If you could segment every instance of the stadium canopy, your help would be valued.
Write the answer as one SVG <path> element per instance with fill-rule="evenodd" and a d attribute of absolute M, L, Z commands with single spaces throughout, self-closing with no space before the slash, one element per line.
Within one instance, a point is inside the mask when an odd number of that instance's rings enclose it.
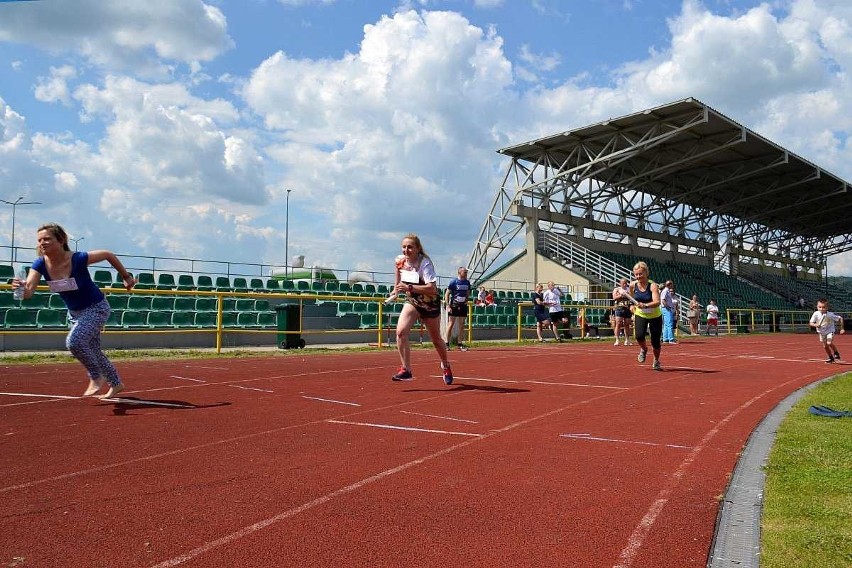
<path fill-rule="evenodd" d="M 536 223 L 540 229 L 600 240 L 637 243 L 653 248 L 678 247 L 679 252 L 719 255 L 720 251 L 807 266 L 824 266 L 825 257 L 852 249 L 852 195 L 847 182 L 750 130 L 695 99 L 691 98 L 498 150 L 511 160 L 468 263 L 474 279 L 484 274 L 526 223 Z"/>

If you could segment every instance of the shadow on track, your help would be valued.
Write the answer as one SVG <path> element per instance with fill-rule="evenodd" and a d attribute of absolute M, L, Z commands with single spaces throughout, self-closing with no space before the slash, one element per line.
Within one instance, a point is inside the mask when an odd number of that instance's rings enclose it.
<path fill-rule="evenodd" d="M 154 408 L 174 410 L 190 410 L 230 406 L 231 402 L 224 402 L 202 405 L 198 405 L 189 402 L 177 400 L 165 400 L 143 399 L 132 397 L 122 397 L 111 399 L 101 399 L 101 403 L 114 405 L 113 413 L 120 416 L 127 415 L 129 410 L 149 408 Z"/>
<path fill-rule="evenodd" d="M 403 392 L 441 392 L 474 391 L 489 392 L 501 394 L 522 393 L 527 393 L 531 391 L 529 389 L 502 387 L 479 385 L 458 384 L 450 388 L 418 389 L 410 389 Z"/>

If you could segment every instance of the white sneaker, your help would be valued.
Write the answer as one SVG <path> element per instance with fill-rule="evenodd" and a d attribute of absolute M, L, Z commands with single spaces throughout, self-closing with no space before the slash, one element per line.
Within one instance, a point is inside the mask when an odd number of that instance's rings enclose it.
<path fill-rule="evenodd" d="M 631 346 L 632 344 L 632 343 L 626 340 L 625 341 L 624 345 L 627 346 Z"/>
<path fill-rule="evenodd" d="M 619 341 L 616 339 L 614 343 L 614 346 L 619 346 Z"/>

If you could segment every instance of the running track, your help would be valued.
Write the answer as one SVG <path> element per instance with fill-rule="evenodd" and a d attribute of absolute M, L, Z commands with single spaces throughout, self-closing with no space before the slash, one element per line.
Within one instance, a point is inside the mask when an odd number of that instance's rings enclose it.
<path fill-rule="evenodd" d="M 841 370 L 823 363 L 815 336 L 780 335 L 739 338 L 699 338 L 664 348 L 662 373 L 636 363 L 636 347 L 613 347 L 609 341 L 478 349 L 452 355 L 457 384 L 444 386 L 434 350 L 414 351 L 414 382 L 391 383 L 398 361 L 395 352 L 344 353 L 210 360 L 123 362 L 118 365 L 128 389 L 119 403 L 77 398 L 87 382 L 79 364 L 0 367 L 0 566 L 137 566 L 348 567 L 437 566 L 705 567 L 720 499 L 743 444 L 762 417 L 795 389 Z"/>

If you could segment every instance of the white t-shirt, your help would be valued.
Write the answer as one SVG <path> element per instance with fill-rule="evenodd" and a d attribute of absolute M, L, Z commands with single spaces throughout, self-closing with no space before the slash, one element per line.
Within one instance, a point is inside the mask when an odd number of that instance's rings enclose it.
<path fill-rule="evenodd" d="M 824 314 L 817 310 L 813 314 L 810 319 L 810 323 L 817 325 L 816 329 L 821 335 L 834 334 L 836 327 L 836 322 L 841 322 L 842 326 L 842 317 L 829 311 Z"/>
<path fill-rule="evenodd" d="M 707 319 L 710 320 L 718 320 L 719 313 L 719 309 L 717 305 L 713 304 L 706 305 Z"/>
<path fill-rule="evenodd" d="M 562 292 L 557 286 L 552 289 L 548 289 L 543 292 L 543 299 L 546 304 L 553 304 L 548 306 L 548 311 L 552 313 L 564 311 L 561 305 L 561 300 Z"/>

